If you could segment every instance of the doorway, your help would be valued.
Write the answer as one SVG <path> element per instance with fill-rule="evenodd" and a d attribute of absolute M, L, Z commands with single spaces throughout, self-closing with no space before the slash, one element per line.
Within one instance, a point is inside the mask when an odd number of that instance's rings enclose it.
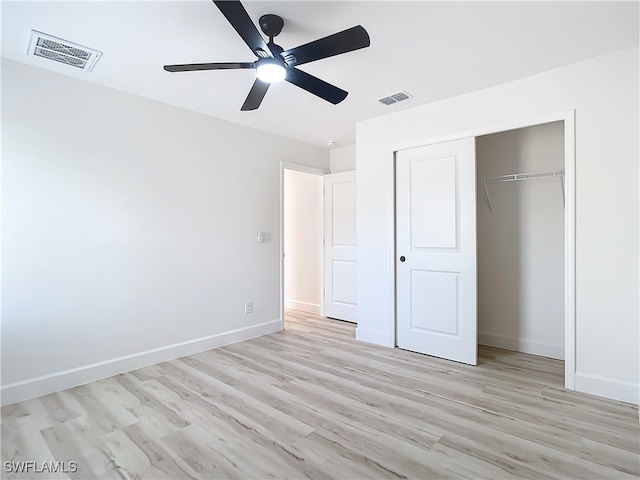
<path fill-rule="evenodd" d="M 553 288 L 553 313 L 545 312 L 547 298 L 541 298 L 535 295 L 532 302 L 530 292 L 526 292 L 516 304 L 516 308 L 524 311 L 526 320 L 523 324 L 518 318 L 515 324 L 510 324 L 511 330 L 500 334 L 495 334 L 494 326 L 487 322 L 477 323 L 477 313 L 473 325 L 473 338 L 476 349 L 479 338 L 475 329 L 479 326 L 484 330 L 479 342 L 490 344 L 495 342 L 497 337 L 502 336 L 505 342 L 497 346 L 565 360 L 565 388 L 574 389 L 575 381 L 575 239 L 575 193 L 574 115 L 572 111 L 565 113 L 550 115 L 529 121 L 515 122 L 510 125 L 503 125 L 499 128 L 493 128 L 482 131 L 469 132 L 464 135 L 423 143 L 428 147 L 453 143 L 457 140 L 467 138 L 479 143 L 481 147 L 485 143 L 497 140 L 497 135 L 494 139 L 480 138 L 488 135 L 506 133 L 519 129 L 525 131 L 510 135 L 524 135 L 520 144 L 520 154 L 532 157 L 519 167 L 529 167 L 532 158 L 541 155 L 546 147 L 555 144 L 553 156 L 547 159 L 553 163 L 549 170 L 541 173 L 548 174 L 550 178 L 541 178 L 531 181 L 525 188 L 526 195 L 519 194 L 518 203 L 509 206 L 510 209 L 521 212 L 529 208 L 532 198 L 528 189 L 542 185 L 544 190 L 551 188 L 553 192 L 553 197 L 548 190 L 543 196 L 547 200 L 556 202 L 554 208 L 562 209 L 560 220 L 560 243 L 555 243 L 552 249 L 554 253 L 540 256 L 537 252 L 523 261 L 518 260 L 519 266 L 527 270 L 534 270 L 544 264 L 545 261 L 553 261 L 553 267 L 546 266 L 542 270 L 554 270 L 554 276 L 548 285 L 544 285 L 545 281 L 540 279 L 540 271 L 534 272 L 532 278 L 529 271 L 524 277 L 526 282 L 533 283 L 535 288 L 529 290 L 544 292 L 545 287 Z M 425 330 L 425 324 L 414 320 L 410 317 L 401 318 L 400 305 L 402 296 L 408 287 L 402 284 L 399 271 L 404 253 L 399 250 L 400 246 L 396 237 L 395 263 L 396 267 L 396 345 L 401 346 L 398 340 L 398 334 L 403 324 L 410 329 L 420 329 Z M 448 309 L 444 309 L 450 316 L 447 326 L 451 327 L 446 331 L 438 332 L 439 325 L 429 326 L 433 338 L 443 337 L 444 333 L 452 337 L 458 334 L 453 327 L 457 328 L 458 305 L 471 305 L 475 308 L 478 304 L 474 298 L 467 297 L 466 301 L 460 301 L 455 306 L 456 294 L 449 295 L 450 305 Z M 479 195 L 474 201 L 472 216 L 472 221 L 476 230 L 475 222 L 479 214 L 476 210 L 475 202 L 479 208 L 488 208 L 488 202 L 484 197 L 487 193 L 482 191 L 485 185 L 477 178 L 475 183 L 471 188 L 474 193 Z M 534 332 L 530 319 L 541 315 L 548 315 L 552 324 L 551 329 L 547 328 L 546 333 Z M 560 138 L 560 143 L 554 140 L 547 145 L 547 140 L 532 141 L 530 134 L 536 130 L 556 130 L 556 140 Z M 437 277 L 449 281 L 449 290 L 455 293 L 456 285 L 456 270 L 447 269 L 447 275 L 429 275 L 434 282 Z M 529 226 L 517 226 L 515 230 L 522 229 L 517 234 L 527 236 L 525 243 L 533 241 L 533 235 L 526 230 Z M 398 187 L 400 180 L 396 177 L 396 222 L 401 218 L 401 214 L 398 210 L 400 201 L 398 197 Z M 495 276 L 495 272 L 491 270 L 490 262 L 485 264 L 482 269 L 486 276 Z M 494 298 L 489 302 L 498 301 L 498 306 L 511 298 L 496 298 L 495 294 L 500 292 L 499 288 L 493 290 Z M 463 190 L 463 186 L 453 179 L 451 192 L 459 192 Z M 492 315 L 487 302 L 480 300 L 485 317 L 487 312 Z M 441 356 L 429 351 L 429 342 L 425 342 L 426 350 L 413 349 L 424 353 Z M 396 154 L 396 175 L 398 175 L 398 159 L 405 150 L 398 150 Z M 492 179 L 508 173 L 524 173 L 517 171 L 495 173 L 496 177 L 485 177 Z M 554 234 L 548 237 L 558 238 L 558 222 L 555 221 Z M 536 240 L 544 243 L 547 239 L 544 232 Z M 440 266 L 430 267 L 430 272 L 439 272 Z M 493 245 L 497 255 L 501 253 L 501 247 Z M 536 169 L 541 166 L 532 166 L 534 171 L 525 173 L 540 173 Z M 457 205 L 451 212 L 455 214 L 460 213 Z M 396 230 L 407 227 L 396 223 Z M 514 187 L 522 182 L 514 181 L 510 187 Z M 457 175 L 457 166 L 450 171 Z M 411 307 L 415 302 L 409 299 L 408 303 Z M 532 340 L 530 335 L 537 336 L 538 340 Z M 455 231 L 456 225 L 452 224 L 451 231 Z M 417 277 L 413 279 L 409 276 L 410 281 L 417 281 Z M 508 314 L 503 316 L 503 320 L 509 318 Z M 469 210 L 469 204 L 467 203 L 464 209 Z M 437 295 L 438 301 L 442 300 L 442 296 Z M 491 196 L 491 203 L 497 201 Z M 556 124 L 550 126 L 542 124 L 550 124 L 556 122 Z M 527 131 L 526 127 L 536 127 Z M 504 152 L 507 157 L 512 152 Z M 511 201 L 505 198 L 507 205 Z M 490 245 L 484 240 L 484 246 Z M 472 245 L 472 249 L 476 250 L 476 245 Z M 513 211 L 507 215 L 514 216 Z M 505 192 L 497 193 L 504 196 Z M 474 293 L 479 293 L 479 287 Z M 536 149 L 531 146 L 537 144 Z M 562 175 L 555 175 L 560 171 Z M 536 347 L 543 347 L 536 351 Z M 504 204 L 499 208 L 504 209 Z M 490 188 L 490 194 L 494 189 Z M 451 164 L 456 165 L 454 160 Z M 470 243 L 466 242 L 467 248 Z M 466 220 L 464 224 L 469 225 Z M 556 211 L 556 220 L 558 216 Z"/>
<path fill-rule="evenodd" d="M 478 344 L 564 360 L 564 176 L 564 124 L 560 121 L 476 137 L 477 199 L 478 321 Z"/>
<path fill-rule="evenodd" d="M 323 240 L 324 236 L 323 205 L 324 172 L 302 166 L 284 166 L 282 173 L 282 247 L 281 291 L 282 318 L 284 322 L 284 310 L 293 310 L 323 316 Z"/>

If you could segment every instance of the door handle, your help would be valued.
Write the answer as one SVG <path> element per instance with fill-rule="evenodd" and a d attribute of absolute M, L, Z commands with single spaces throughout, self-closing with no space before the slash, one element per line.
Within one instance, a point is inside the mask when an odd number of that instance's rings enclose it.
<path fill-rule="evenodd" d="M 401 262 L 405 262 L 406 259 L 405 256 L 400 256 L 400 260 Z"/>

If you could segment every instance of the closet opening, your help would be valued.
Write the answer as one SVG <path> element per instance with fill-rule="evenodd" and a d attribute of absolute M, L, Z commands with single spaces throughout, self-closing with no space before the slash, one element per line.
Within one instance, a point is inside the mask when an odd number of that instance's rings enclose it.
<path fill-rule="evenodd" d="M 565 171 L 565 121 L 555 121 L 542 124 L 476 137 L 477 213 L 478 344 L 562 360 L 565 361 Z"/>

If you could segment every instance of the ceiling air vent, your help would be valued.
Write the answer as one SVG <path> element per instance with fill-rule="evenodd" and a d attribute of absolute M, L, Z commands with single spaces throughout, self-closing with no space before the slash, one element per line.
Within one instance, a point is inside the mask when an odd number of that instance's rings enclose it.
<path fill-rule="evenodd" d="M 378 99 L 379 102 L 385 105 L 391 105 L 414 97 L 405 91 L 401 91 Z"/>
<path fill-rule="evenodd" d="M 101 52 L 40 32 L 32 30 L 32 35 L 29 47 L 28 54 L 75 67 L 87 71 L 91 71 L 102 54 Z"/>

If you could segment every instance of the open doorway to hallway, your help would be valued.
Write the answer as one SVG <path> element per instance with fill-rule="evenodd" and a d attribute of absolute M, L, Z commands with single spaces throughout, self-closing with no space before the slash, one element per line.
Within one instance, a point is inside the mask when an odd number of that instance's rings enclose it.
<path fill-rule="evenodd" d="M 323 194 L 323 175 L 285 168 L 283 182 L 283 234 L 284 266 L 283 270 L 284 282 L 284 310 L 298 311 L 319 315 L 323 315 L 323 239 L 324 235 Z"/>

